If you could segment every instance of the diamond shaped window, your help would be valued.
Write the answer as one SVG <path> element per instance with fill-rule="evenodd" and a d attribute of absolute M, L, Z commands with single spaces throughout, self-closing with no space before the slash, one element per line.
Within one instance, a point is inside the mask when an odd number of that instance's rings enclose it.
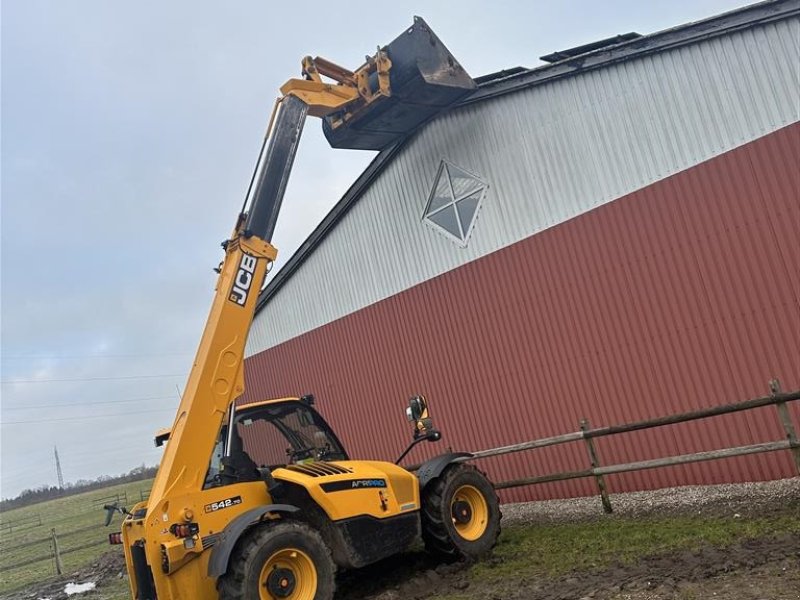
<path fill-rule="evenodd" d="M 488 185 L 480 178 L 444 160 L 440 164 L 424 213 L 423 220 L 461 245 L 466 246 Z"/>

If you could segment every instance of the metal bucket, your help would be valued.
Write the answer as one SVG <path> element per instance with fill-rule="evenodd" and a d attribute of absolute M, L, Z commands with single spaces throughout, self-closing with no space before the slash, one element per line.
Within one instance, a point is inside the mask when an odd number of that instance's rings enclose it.
<path fill-rule="evenodd" d="M 421 124 L 474 90 L 478 86 L 428 26 L 422 18 L 415 16 L 413 25 L 387 46 L 383 48 L 391 61 L 390 78 L 391 96 L 373 103 L 356 117 L 335 128 L 336 114 L 323 119 L 323 131 L 331 146 L 337 148 L 380 150 L 413 130 Z"/>

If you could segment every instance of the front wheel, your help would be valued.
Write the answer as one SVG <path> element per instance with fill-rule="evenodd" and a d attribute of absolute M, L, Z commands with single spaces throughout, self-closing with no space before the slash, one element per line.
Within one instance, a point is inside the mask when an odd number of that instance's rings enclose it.
<path fill-rule="evenodd" d="M 220 600 L 333 600 L 335 567 L 328 549 L 319 534 L 305 524 L 294 522 L 281 522 L 263 526 L 253 531 L 243 540 L 232 556 L 228 571 L 219 581 Z"/>
<path fill-rule="evenodd" d="M 493 486 L 486 476 L 471 465 L 454 464 L 447 467 L 440 477 L 430 482 L 423 492 L 422 505 L 422 536 L 427 550 L 446 559 L 455 559 L 461 557 L 477 559 L 489 553 L 495 545 L 499 535 L 501 514 L 498 499 Z"/>

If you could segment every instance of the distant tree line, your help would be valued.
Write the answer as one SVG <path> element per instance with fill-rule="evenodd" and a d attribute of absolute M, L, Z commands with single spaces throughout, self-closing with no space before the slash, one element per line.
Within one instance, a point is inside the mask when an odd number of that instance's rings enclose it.
<path fill-rule="evenodd" d="M 81 479 L 74 482 L 67 483 L 64 488 L 53 486 L 43 485 L 34 489 L 24 489 L 16 498 L 0 500 L 0 511 L 4 511 L 31 505 L 48 500 L 77 494 L 107 487 L 114 485 L 154 478 L 158 466 L 147 466 L 143 464 L 126 473 L 116 476 L 103 475 L 93 480 L 87 480 Z"/>

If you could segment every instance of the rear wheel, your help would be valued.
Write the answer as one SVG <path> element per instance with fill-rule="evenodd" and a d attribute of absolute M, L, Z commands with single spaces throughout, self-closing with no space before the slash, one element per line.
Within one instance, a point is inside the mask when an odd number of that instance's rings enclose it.
<path fill-rule="evenodd" d="M 488 554 L 495 545 L 500 532 L 500 512 L 498 498 L 492 485 L 484 474 L 471 465 L 455 464 L 447 467 L 441 476 L 428 484 L 423 492 L 422 507 L 422 533 L 426 548 L 430 552 L 450 560 L 462 557 L 476 559 Z"/>
<path fill-rule="evenodd" d="M 220 600 L 332 600 L 335 586 L 334 580 L 335 568 L 329 550 L 318 533 L 305 524 L 293 522 L 282 522 L 276 524 L 263 526 L 255 530 L 242 542 L 232 556 L 228 571 L 219 581 Z"/>

